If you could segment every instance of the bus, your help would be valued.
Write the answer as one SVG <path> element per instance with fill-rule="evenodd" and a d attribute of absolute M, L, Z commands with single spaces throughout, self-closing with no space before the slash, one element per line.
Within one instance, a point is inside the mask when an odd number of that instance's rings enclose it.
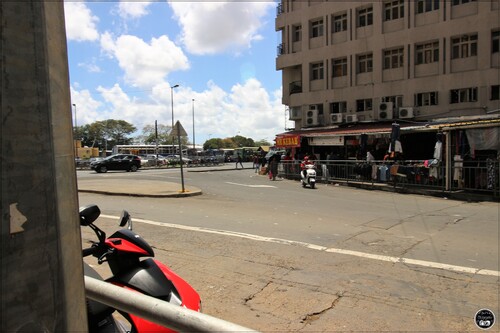
<path fill-rule="evenodd" d="M 117 145 L 113 147 L 113 154 L 133 154 L 141 156 L 157 154 L 161 155 L 165 155 L 179 154 L 179 149 L 178 145 L 148 145 L 144 144 L 142 145 Z M 187 151 L 183 149 L 183 155 Z"/>

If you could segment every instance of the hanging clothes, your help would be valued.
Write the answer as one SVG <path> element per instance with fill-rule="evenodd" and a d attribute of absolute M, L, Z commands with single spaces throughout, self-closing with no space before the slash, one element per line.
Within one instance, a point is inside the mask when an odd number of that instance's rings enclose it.
<path fill-rule="evenodd" d="M 441 141 L 437 141 L 435 145 L 434 150 L 433 158 L 439 161 L 442 159 L 442 143 Z"/>
<path fill-rule="evenodd" d="M 496 180 L 495 164 L 493 160 L 494 159 L 489 158 L 486 160 L 487 176 L 487 189 L 489 190 L 493 190 L 495 186 Z"/>
<path fill-rule="evenodd" d="M 453 180 L 457 182 L 458 187 L 463 187 L 463 158 L 459 155 L 455 155 L 454 158 L 454 167 Z"/>

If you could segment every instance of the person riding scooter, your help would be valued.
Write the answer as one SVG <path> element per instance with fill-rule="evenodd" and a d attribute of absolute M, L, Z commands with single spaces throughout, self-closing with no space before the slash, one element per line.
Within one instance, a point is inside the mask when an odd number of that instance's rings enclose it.
<path fill-rule="evenodd" d="M 310 160 L 308 156 L 305 156 L 303 162 L 302 161 L 300 165 L 302 172 L 301 170 L 303 178 L 306 178 L 306 165 L 313 165 L 315 164 L 311 161 Z"/>
<path fill-rule="evenodd" d="M 304 188 L 308 185 L 313 189 L 315 188 L 316 178 L 315 163 L 307 156 L 306 156 L 301 164 L 301 183 Z"/>

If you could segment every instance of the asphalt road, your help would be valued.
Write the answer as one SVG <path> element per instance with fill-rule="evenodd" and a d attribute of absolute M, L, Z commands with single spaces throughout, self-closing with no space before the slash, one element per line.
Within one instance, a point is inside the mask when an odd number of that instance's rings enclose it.
<path fill-rule="evenodd" d="M 102 225 L 110 232 L 115 228 L 113 217 L 118 217 L 122 209 L 127 209 L 135 220 L 134 227 L 155 249 L 158 258 L 168 264 L 195 286 L 204 299 L 204 312 L 260 331 L 378 331 L 382 330 L 427 331 L 468 331 L 479 330 L 474 323 L 474 314 L 485 307 L 499 315 L 499 205 L 495 203 L 470 203 L 440 198 L 364 190 L 321 184 L 314 190 L 301 188 L 298 182 L 286 180 L 270 181 L 249 169 L 199 172 L 185 168 L 184 183 L 201 188 L 204 195 L 187 198 L 143 198 L 115 197 L 80 193 L 80 204 L 98 203 L 103 213 Z M 88 171 L 78 171 L 78 178 L 97 177 L 103 181 L 126 181 L 131 178 L 171 182 L 180 182 L 179 170 L 153 170 L 134 173 L 118 172 L 98 174 Z M 84 230 L 84 242 L 92 235 Z"/>

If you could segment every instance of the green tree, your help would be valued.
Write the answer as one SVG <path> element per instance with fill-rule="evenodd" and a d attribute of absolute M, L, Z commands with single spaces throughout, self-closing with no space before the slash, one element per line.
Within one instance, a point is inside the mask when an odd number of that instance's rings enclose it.
<path fill-rule="evenodd" d="M 206 141 L 205 142 L 203 145 L 203 149 L 205 150 L 212 149 L 217 149 L 224 148 L 222 139 L 218 138 L 214 138 Z"/>
<path fill-rule="evenodd" d="M 272 144 L 266 140 L 264 139 L 260 139 L 262 140 L 255 141 L 255 145 L 256 147 L 265 146 L 272 146 Z"/>
<path fill-rule="evenodd" d="M 232 138 L 232 142 L 233 141 L 235 145 L 234 148 L 241 147 L 254 147 L 255 145 L 253 139 L 244 137 L 239 135 L 236 136 Z"/>
<path fill-rule="evenodd" d="M 137 130 L 135 126 L 123 120 L 108 119 L 108 120 L 101 121 L 95 122 L 103 127 L 104 138 L 113 143 L 113 145 L 126 144 L 130 144 L 133 139 L 127 136 L 129 135 Z"/>
<path fill-rule="evenodd" d="M 156 140 L 155 125 L 147 125 L 143 127 L 141 136 L 139 136 L 139 141 L 145 144 L 155 144 Z M 172 137 L 170 136 L 171 130 L 171 126 L 166 125 L 162 124 L 158 124 L 157 127 L 158 140 L 158 144 L 172 144 Z"/>
<path fill-rule="evenodd" d="M 106 146 L 111 147 L 118 144 L 131 144 L 132 138 L 128 135 L 136 131 L 136 127 L 133 125 L 123 120 L 108 119 L 103 121 L 97 121 L 93 123 L 78 127 L 75 130 L 75 139 L 82 140 L 82 145 L 92 147 L 99 147 L 101 148 Z"/>

